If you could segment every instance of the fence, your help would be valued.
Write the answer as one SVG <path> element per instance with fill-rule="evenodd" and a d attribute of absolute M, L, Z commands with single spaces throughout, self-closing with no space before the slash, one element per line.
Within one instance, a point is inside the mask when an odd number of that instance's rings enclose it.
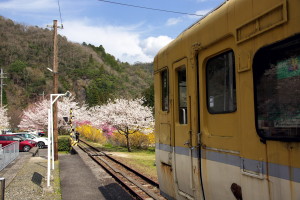
<path fill-rule="evenodd" d="M 18 142 L 14 142 L 1 148 L 0 149 L 0 172 L 3 169 L 14 160 L 19 156 L 19 142 L 17 141 Z"/>

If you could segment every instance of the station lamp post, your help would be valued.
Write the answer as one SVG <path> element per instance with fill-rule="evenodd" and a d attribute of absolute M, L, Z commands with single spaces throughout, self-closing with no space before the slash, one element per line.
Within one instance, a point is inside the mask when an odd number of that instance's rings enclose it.
<path fill-rule="evenodd" d="M 48 142 L 49 140 L 48 149 L 48 158 L 47 177 L 47 187 L 51 186 L 50 185 L 50 177 L 51 159 L 52 161 L 52 171 L 54 168 L 54 154 L 58 155 L 58 152 L 54 152 L 54 151 L 58 151 L 57 149 L 55 150 L 54 147 L 54 143 L 53 124 L 53 104 L 61 97 L 70 97 L 71 95 L 72 94 L 68 91 L 64 94 L 51 94 L 50 97 L 50 109 L 48 109 Z M 55 137 L 57 137 L 56 135 Z"/>

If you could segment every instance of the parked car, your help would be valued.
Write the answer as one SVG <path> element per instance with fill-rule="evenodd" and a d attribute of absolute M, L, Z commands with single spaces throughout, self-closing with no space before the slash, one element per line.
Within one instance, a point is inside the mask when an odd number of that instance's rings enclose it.
<path fill-rule="evenodd" d="M 2 146 L 5 146 L 14 142 L 19 141 L 19 150 L 21 151 L 28 152 L 31 148 L 36 146 L 37 143 L 35 141 L 31 140 L 27 140 L 27 139 L 17 135 L 13 134 L 10 134 L 6 135 L 0 135 L 0 144 L 2 144 Z"/>
<path fill-rule="evenodd" d="M 30 132 L 25 132 L 27 133 L 36 135 L 41 137 L 46 135 L 45 134 L 43 131 L 28 131 Z"/>
<path fill-rule="evenodd" d="M 45 136 L 45 133 L 43 131 L 39 131 L 41 132 L 38 132 L 38 136 L 41 136 L 39 137 Z"/>
<path fill-rule="evenodd" d="M 37 146 L 40 148 L 44 148 L 48 146 L 48 138 L 42 137 L 40 137 L 34 134 L 32 134 L 25 132 L 22 132 L 18 133 L 12 133 L 15 135 L 21 136 L 27 139 L 32 140 L 36 142 L 37 142 Z"/>

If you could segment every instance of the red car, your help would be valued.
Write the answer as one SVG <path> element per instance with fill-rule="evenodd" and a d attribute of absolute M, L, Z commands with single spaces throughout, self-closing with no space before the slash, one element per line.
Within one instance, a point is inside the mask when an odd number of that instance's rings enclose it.
<path fill-rule="evenodd" d="M 31 148 L 36 146 L 37 143 L 35 141 L 31 140 L 27 140 L 24 138 L 20 136 L 14 135 L 0 135 L 0 144 L 2 144 L 2 148 L 3 147 L 14 142 L 19 141 L 19 150 L 21 151 L 28 152 Z"/>

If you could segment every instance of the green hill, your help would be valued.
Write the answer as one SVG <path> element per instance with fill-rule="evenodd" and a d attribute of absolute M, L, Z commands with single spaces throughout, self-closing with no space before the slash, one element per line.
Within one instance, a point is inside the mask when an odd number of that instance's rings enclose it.
<path fill-rule="evenodd" d="M 106 102 L 110 98 L 132 98 L 139 97 L 153 84 L 153 78 L 152 63 L 140 63 L 133 65 L 116 60 L 114 56 L 107 53 L 102 45 L 98 47 L 88 44 L 80 44 L 69 42 L 66 37 L 58 35 L 58 48 L 59 53 L 58 57 L 59 65 L 59 93 L 63 93 L 69 90 L 76 98 L 81 103 L 85 102 L 90 106 L 99 105 Z M 10 115 L 12 119 L 11 123 L 14 128 L 19 122 L 19 118 L 22 110 L 30 104 L 47 97 L 52 93 L 53 77 L 51 73 L 47 68 L 52 68 L 53 64 L 53 32 L 48 29 L 44 29 L 39 27 L 22 25 L 0 16 L 0 66 L 4 71 L 6 79 L 4 79 L 5 86 L 3 88 L 3 101 L 8 107 Z"/>

